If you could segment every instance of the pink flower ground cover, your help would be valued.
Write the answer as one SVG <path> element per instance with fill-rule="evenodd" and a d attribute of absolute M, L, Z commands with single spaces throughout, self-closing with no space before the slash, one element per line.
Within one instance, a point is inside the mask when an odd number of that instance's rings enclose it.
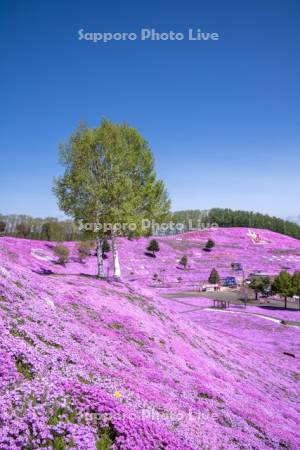
<path fill-rule="evenodd" d="M 273 317 L 279 320 L 285 320 L 295 322 L 300 322 L 300 312 L 299 310 L 295 310 L 273 309 L 267 309 L 262 306 L 261 307 L 253 306 L 252 305 L 247 307 L 246 311 L 249 313 L 253 313 Z"/>
<path fill-rule="evenodd" d="M 221 228 L 187 233 L 173 237 L 157 238 L 161 249 L 156 258 L 152 258 L 144 254 L 149 240 L 145 238 L 134 241 L 120 240 L 120 252 L 124 273 L 128 279 L 137 280 L 143 284 L 151 281 L 154 274 L 158 275 L 163 281 L 166 286 L 169 282 L 172 288 L 176 286 L 182 289 L 207 281 L 211 270 L 214 266 L 218 270 L 221 276 L 236 276 L 241 280 L 242 274 L 234 274 L 231 268 L 231 262 L 238 262 L 242 264 L 246 277 L 252 272 L 259 270 L 270 275 L 274 275 L 283 270 L 293 271 L 300 270 L 300 241 L 280 234 L 265 230 L 250 230 L 243 228 Z M 190 268 L 185 271 L 178 263 L 183 254 L 188 256 Z M 208 239 L 213 239 L 216 245 L 212 252 L 204 252 L 203 248 Z M 264 244 L 254 244 L 248 232 L 258 234 L 263 240 Z"/>
<path fill-rule="evenodd" d="M 73 243 L 67 243 L 71 251 L 71 260 L 65 267 L 55 264 L 52 243 L 6 238 L 0 238 L 0 450 L 29 449 L 174 449 L 190 450 L 195 449 L 296 449 L 300 448 L 299 393 L 299 356 L 300 330 L 250 316 L 201 311 L 193 321 L 176 310 L 170 301 L 160 298 L 159 289 L 151 287 L 153 274 L 157 272 L 171 284 L 182 277 L 179 287 L 198 282 L 215 266 L 226 273 L 231 262 L 240 261 L 248 272 L 256 269 L 276 271 L 288 263 L 291 271 L 300 267 L 297 256 L 300 251 L 300 242 L 269 232 L 261 232 L 271 242 L 258 246 L 246 236 L 247 229 L 224 229 L 170 238 L 159 238 L 161 249 L 156 259 L 145 256 L 146 238 L 131 242 L 120 238 L 120 258 L 124 275 L 122 284 L 94 279 L 96 259 L 93 255 L 83 264 L 79 263 Z M 190 257 L 191 268 L 187 272 L 177 268 L 176 261 L 184 252 Z M 202 246 L 212 235 L 217 247 L 209 254 L 203 253 Z M 272 260 L 274 255 L 293 256 L 294 260 Z M 109 270 L 111 262 L 109 257 L 104 263 Z"/>

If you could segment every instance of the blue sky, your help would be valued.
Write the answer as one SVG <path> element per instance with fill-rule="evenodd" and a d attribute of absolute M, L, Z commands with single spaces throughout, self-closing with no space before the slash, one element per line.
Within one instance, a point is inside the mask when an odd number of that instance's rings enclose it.
<path fill-rule="evenodd" d="M 64 141 L 81 120 L 94 127 L 105 117 L 117 122 L 124 121 L 138 128 L 150 144 L 155 156 L 157 172 L 164 180 L 171 196 L 173 209 L 224 207 L 254 210 L 286 217 L 299 215 L 300 109 L 300 4 L 297 0 L 199 1 L 156 0 L 146 1 L 76 1 L 0 0 L 0 7 L 1 93 L 0 128 L 0 213 L 25 213 L 37 216 L 62 216 L 51 191 L 52 179 L 62 171 L 58 163 L 58 143 Z M 189 28 L 220 33 L 220 40 L 215 42 L 167 41 L 117 41 L 104 44 L 77 40 L 80 28 L 94 32 L 138 32 L 142 28 L 154 28 L 162 33 L 171 30 L 186 33 Z"/>

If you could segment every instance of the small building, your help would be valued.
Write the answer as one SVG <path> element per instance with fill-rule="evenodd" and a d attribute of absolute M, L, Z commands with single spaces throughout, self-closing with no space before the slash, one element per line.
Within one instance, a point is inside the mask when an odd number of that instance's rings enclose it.
<path fill-rule="evenodd" d="M 237 288 L 237 281 L 235 277 L 227 276 L 229 277 L 222 278 L 221 281 L 223 287 Z"/>
<path fill-rule="evenodd" d="M 237 272 L 241 272 L 243 270 L 242 267 L 241 263 L 235 262 L 231 263 L 231 265 L 232 270 L 233 270 Z"/>
<path fill-rule="evenodd" d="M 220 288 L 219 284 L 204 284 L 203 286 L 202 284 L 201 290 L 204 292 L 212 292 L 220 290 Z"/>
<path fill-rule="evenodd" d="M 266 273 L 265 273 L 261 270 L 256 270 L 252 272 L 249 275 L 249 277 L 266 276 L 268 274 Z"/>

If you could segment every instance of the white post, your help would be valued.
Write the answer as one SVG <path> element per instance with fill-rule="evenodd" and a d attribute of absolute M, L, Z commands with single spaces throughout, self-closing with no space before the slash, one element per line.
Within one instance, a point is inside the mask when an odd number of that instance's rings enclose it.
<path fill-rule="evenodd" d="M 99 237 L 96 238 L 97 250 L 97 257 L 98 273 L 98 277 L 101 278 L 105 278 L 103 261 L 102 248 L 102 239 Z"/>
<path fill-rule="evenodd" d="M 114 277 L 118 279 L 122 278 L 121 277 L 121 272 L 119 260 L 116 236 L 114 228 L 112 231 L 112 251 L 113 259 L 114 273 Z"/>

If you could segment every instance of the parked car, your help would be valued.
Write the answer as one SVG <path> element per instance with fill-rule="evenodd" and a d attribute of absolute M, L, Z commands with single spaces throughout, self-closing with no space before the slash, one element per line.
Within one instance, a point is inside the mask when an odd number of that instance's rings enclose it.
<path fill-rule="evenodd" d="M 264 289 L 260 297 L 263 298 L 267 298 L 273 295 L 273 293 L 271 289 L 272 288 L 266 288 L 268 289 Z"/>

